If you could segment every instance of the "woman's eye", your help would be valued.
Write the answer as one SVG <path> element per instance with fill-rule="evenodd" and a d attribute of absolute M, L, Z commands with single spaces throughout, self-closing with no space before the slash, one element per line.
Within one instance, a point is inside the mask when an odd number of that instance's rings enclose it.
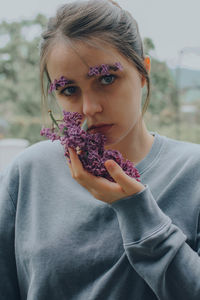
<path fill-rule="evenodd" d="M 108 85 L 113 83 L 116 77 L 115 75 L 106 75 L 102 77 L 101 76 L 100 80 L 103 85 Z"/>
<path fill-rule="evenodd" d="M 101 83 L 101 84 L 106 85 L 112 84 L 115 81 L 116 77 L 115 75 L 109 74 L 111 75 L 107 75 L 103 76 L 99 79 Z M 73 86 L 68 86 L 70 87 L 67 87 L 60 91 L 60 94 L 66 96 L 73 96 L 77 91 L 77 87 Z"/>
<path fill-rule="evenodd" d="M 61 94 L 66 96 L 70 96 L 76 93 L 77 88 L 73 86 L 69 86 L 71 87 L 67 87 L 60 92 Z"/>

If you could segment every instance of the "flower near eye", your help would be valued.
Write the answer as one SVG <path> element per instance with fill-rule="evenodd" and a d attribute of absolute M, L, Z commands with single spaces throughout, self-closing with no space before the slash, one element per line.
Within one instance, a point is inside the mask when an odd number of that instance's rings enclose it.
<path fill-rule="evenodd" d="M 120 62 L 116 62 L 114 65 L 102 64 L 98 66 L 90 67 L 88 74 L 89 77 L 97 75 L 110 75 L 110 71 L 109 73 L 110 70 L 116 71 L 119 70 L 123 70 L 123 68 Z"/>
<path fill-rule="evenodd" d="M 115 65 L 117 69 L 122 70 L 123 70 L 123 68 L 120 62 L 116 62 Z"/>
<path fill-rule="evenodd" d="M 51 82 L 49 89 L 49 93 L 51 93 L 55 90 L 57 90 L 57 88 L 61 86 L 62 87 L 63 87 L 67 84 L 71 82 L 63 76 L 61 76 L 59 80 L 55 79 L 53 82 L 52 84 Z"/>
<path fill-rule="evenodd" d="M 102 64 L 98 66 L 90 67 L 88 74 L 89 77 L 101 75 L 110 75 L 110 70 L 116 71 L 119 70 L 123 70 L 123 68 L 120 62 L 116 62 L 114 65 Z M 69 80 L 63 76 L 61 76 L 59 80 L 55 79 L 54 80 L 50 85 L 49 90 L 48 89 L 49 94 L 58 89 L 58 87 L 63 87 L 68 84 L 72 83 L 73 82 Z"/>
<path fill-rule="evenodd" d="M 100 75 L 99 67 L 97 66 L 93 66 L 95 67 L 90 67 L 90 69 L 88 75 L 91 76 L 96 75 Z"/>
<path fill-rule="evenodd" d="M 101 72 L 100 70 L 101 75 L 110 75 L 109 70 L 110 69 L 109 65 L 103 64 L 101 66 Z"/>

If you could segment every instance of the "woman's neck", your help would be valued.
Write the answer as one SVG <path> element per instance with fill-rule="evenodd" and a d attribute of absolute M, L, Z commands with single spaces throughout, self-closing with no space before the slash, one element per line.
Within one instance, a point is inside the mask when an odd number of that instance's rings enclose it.
<path fill-rule="evenodd" d="M 149 152 L 152 146 L 154 139 L 154 137 L 149 133 L 143 120 L 141 120 L 140 124 L 139 124 L 124 138 L 123 143 L 121 143 L 117 145 L 112 145 L 115 147 L 108 147 L 108 148 L 117 150 L 121 153 L 123 157 L 131 161 L 135 164 L 137 164 L 146 157 L 146 156 Z"/>

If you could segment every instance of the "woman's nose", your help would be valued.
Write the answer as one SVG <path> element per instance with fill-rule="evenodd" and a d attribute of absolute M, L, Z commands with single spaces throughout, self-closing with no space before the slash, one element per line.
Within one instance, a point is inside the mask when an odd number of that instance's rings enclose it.
<path fill-rule="evenodd" d="M 93 116 L 97 113 L 102 112 L 102 106 L 100 102 L 100 99 L 98 99 L 97 95 L 95 95 L 91 93 L 88 93 L 83 96 L 82 106 L 83 104 L 82 110 L 83 108 L 83 114 L 87 116 Z"/>

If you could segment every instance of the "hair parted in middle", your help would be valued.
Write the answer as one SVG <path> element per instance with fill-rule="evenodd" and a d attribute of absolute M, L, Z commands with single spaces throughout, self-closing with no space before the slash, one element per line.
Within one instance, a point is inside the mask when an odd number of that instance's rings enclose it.
<path fill-rule="evenodd" d="M 42 97 L 42 103 L 43 107 L 46 106 L 48 91 L 50 84 L 51 84 L 47 69 L 47 64 L 48 56 L 52 48 L 60 41 L 68 43 L 75 50 L 73 43 L 77 41 L 84 42 L 92 45 L 95 47 L 100 48 L 103 42 L 108 44 L 117 49 L 120 54 L 130 61 L 137 69 L 140 75 L 145 78 L 147 86 L 147 96 L 142 111 L 142 116 L 145 113 L 149 103 L 150 93 L 150 81 L 149 76 L 144 64 L 144 57 L 145 59 L 143 44 L 136 21 L 130 13 L 120 7 L 118 3 L 112 0 L 91 0 L 87 1 L 77 1 L 65 4 L 59 7 L 54 17 L 50 18 L 46 28 L 42 35 L 40 46 L 40 73 Z M 44 85 L 44 75 L 46 75 L 48 82 L 46 88 Z"/>

